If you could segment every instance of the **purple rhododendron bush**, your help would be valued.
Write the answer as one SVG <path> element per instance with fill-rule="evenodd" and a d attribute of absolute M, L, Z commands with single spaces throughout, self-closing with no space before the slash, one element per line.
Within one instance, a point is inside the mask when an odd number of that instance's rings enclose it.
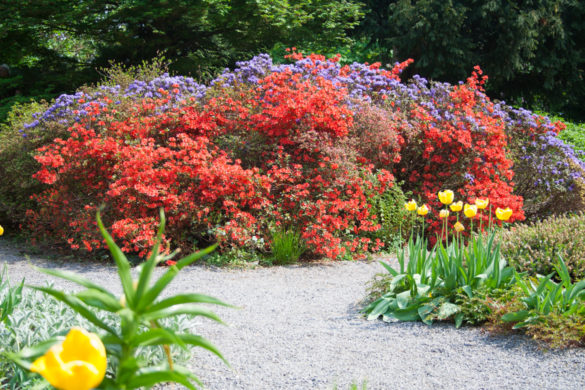
<path fill-rule="evenodd" d="M 299 235 L 308 256 L 341 257 L 381 250 L 389 240 L 383 234 L 398 234 L 403 202 L 388 195 L 398 190 L 437 211 L 441 205 L 436 193 L 447 188 L 466 201 L 488 198 L 493 206 L 513 209 L 510 222 L 572 211 L 583 189 L 583 165 L 572 148 L 557 137 L 564 124 L 490 99 L 482 90 L 487 78 L 477 66 L 468 79 L 457 85 L 426 80 L 418 76 L 402 81 L 399 76 L 410 60 L 386 70 L 378 64 L 340 64 L 339 57 L 305 56 L 293 50 L 285 64 L 276 64 L 265 53 L 243 62 L 204 85 L 189 77 L 170 75 L 152 68 L 112 71 L 100 86 L 80 88 L 74 95 L 63 95 L 52 102 L 17 106 L 12 112 L 7 127 L 0 132 L 0 215 L 5 221 L 30 233 L 32 239 L 77 249 L 93 250 L 105 247 L 92 222 L 96 209 L 105 204 L 104 221 L 124 250 L 145 256 L 153 242 L 158 208 L 164 208 L 170 221 L 163 241 L 169 249 L 218 242 L 224 251 L 243 250 L 268 254 L 274 246 L 275 232 L 283 231 Z M 433 211 L 425 217 L 424 226 L 431 235 L 440 232 L 444 222 Z M 393 229 L 383 220 L 389 213 L 396 216 Z M 453 215 L 446 218 L 446 224 L 465 223 Z"/>

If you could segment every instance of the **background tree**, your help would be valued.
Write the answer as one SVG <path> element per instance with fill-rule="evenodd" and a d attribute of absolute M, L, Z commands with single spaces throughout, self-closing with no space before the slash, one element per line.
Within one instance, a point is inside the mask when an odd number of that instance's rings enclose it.
<path fill-rule="evenodd" d="M 163 53 L 171 62 L 171 70 L 186 75 L 190 74 L 200 78 L 208 78 L 223 68 L 276 46 L 302 46 L 310 42 L 318 42 L 321 48 L 348 43 L 346 31 L 358 24 L 362 15 L 361 4 L 348 0 L 97 0 L 19 0 L 0 4 L 0 11 L 3 17 L 0 21 L 0 63 L 7 63 L 11 70 L 10 77 L 0 79 L 0 122 L 10 104 L 30 96 L 45 97 L 77 88 L 81 84 L 96 81 L 100 78 L 96 68 L 107 66 L 112 62 L 134 65 Z"/>
<path fill-rule="evenodd" d="M 366 0 L 367 13 L 361 25 L 353 33 L 354 37 L 369 37 L 370 43 L 382 46 L 385 62 L 414 58 L 415 62 L 409 71 L 437 80 L 455 82 L 469 76 L 473 65 L 480 65 L 490 77 L 488 91 L 491 96 L 527 106 L 541 106 L 545 109 L 564 113 L 574 117 L 584 119 L 585 113 L 581 103 L 585 100 L 585 3 L 577 0 L 537 0 L 522 2 L 503 0 Z"/>

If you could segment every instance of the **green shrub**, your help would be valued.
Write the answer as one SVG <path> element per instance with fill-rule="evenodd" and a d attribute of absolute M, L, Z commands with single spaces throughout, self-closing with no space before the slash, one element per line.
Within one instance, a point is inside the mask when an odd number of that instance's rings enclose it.
<path fill-rule="evenodd" d="M 573 146 L 576 151 L 580 151 L 582 153 L 578 153 L 578 157 L 583 161 L 585 161 L 585 123 L 578 123 L 567 121 L 560 117 L 553 117 L 550 119 L 556 120 L 560 120 L 566 125 L 566 129 L 560 132 L 559 137 L 560 138 L 567 143 Z"/>
<path fill-rule="evenodd" d="M 387 189 L 384 193 L 372 196 L 369 201 L 372 207 L 370 211 L 372 215 L 376 216 L 377 222 L 382 227 L 377 231 L 372 233 L 372 238 L 381 240 L 384 244 L 385 251 L 394 252 L 401 248 L 409 234 L 416 220 L 416 214 L 406 210 L 404 205 L 407 201 L 407 195 L 402 190 L 399 184 L 395 183 L 392 187 Z"/>
<path fill-rule="evenodd" d="M 500 237 L 502 255 L 520 272 L 527 272 L 531 275 L 539 274 L 546 275 L 554 271 L 554 266 L 557 262 L 558 256 L 562 256 L 573 280 L 583 279 L 585 275 L 585 214 L 581 213 L 573 216 L 552 216 L 545 220 L 532 223 L 514 226 L 511 230 L 503 232 Z"/>

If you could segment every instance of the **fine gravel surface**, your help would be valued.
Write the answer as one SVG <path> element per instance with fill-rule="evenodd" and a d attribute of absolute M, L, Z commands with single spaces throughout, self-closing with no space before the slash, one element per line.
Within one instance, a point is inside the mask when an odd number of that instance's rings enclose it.
<path fill-rule="evenodd" d="M 367 280 L 384 269 L 376 262 L 337 262 L 337 263 L 237 270 L 193 266 L 183 270 L 169 288 L 168 293 L 193 292 L 209 294 L 239 307 L 235 309 L 218 307 L 214 309 L 229 326 L 222 326 L 203 319 L 194 320 L 193 331 L 206 337 L 215 344 L 231 364 L 231 369 L 210 353 L 197 351 L 190 367 L 203 381 L 208 389 L 349 389 L 351 382 L 361 384 L 365 381 L 369 389 L 585 389 L 585 350 L 541 351 L 528 339 L 517 335 L 493 337 L 475 328 L 455 329 L 451 324 L 391 323 L 365 320 L 359 313 Z M 31 265 L 73 270 L 120 293 L 115 267 L 96 264 L 67 263 L 44 259 L 37 255 L 29 257 L 8 242 L 0 240 L 0 267 L 6 262 L 10 279 L 13 283 L 25 277 L 28 284 L 44 284 L 50 280 L 62 288 L 74 289 L 72 284 L 37 273 Z"/>

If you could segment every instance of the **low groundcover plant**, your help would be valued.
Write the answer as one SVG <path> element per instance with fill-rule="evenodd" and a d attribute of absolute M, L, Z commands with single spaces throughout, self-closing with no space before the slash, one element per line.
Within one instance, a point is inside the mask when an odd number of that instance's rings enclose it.
<path fill-rule="evenodd" d="M 175 332 L 161 323 L 162 319 L 181 315 L 202 316 L 222 324 L 221 319 L 211 311 L 197 304 L 203 303 L 230 306 L 215 298 L 200 294 L 184 293 L 160 299 L 161 294 L 181 269 L 212 251 L 215 247 L 210 247 L 177 260 L 159 279 L 151 283 L 155 266 L 170 259 L 173 255 L 160 255 L 159 248 L 165 224 L 164 212 L 160 212 L 160 224 L 153 249 L 147 261 L 141 265 L 137 280 L 132 279 L 129 262 L 104 227 L 98 211 L 97 223 L 116 263 L 124 294 L 119 298 L 106 289 L 74 273 L 50 269 L 38 269 L 42 272 L 74 282 L 86 289 L 72 294 L 49 287 L 29 287 L 43 292 L 66 304 L 100 330 L 99 340 L 103 342 L 108 360 L 112 360 L 114 369 L 106 374 L 98 389 L 133 389 L 152 386 L 164 382 L 176 382 L 192 390 L 202 383 L 195 375 L 185 368 L 174 363 L 170 347 L 177 346 L 184 348 L 190 345 L 203 348 L 213 353 L 225 361 L 220 352 L 206 339 L 198 335 Z M 74 355 L 85 356 L 73 347 L 72 353 L 66 351 L 67 338 L 61 345 L 62 338 L 56 337 L 33 347 L 25 348 L 17 353 L 7 355 L 23 367 L 40 373 L 49 380 L 61 380 L 62 369 L 67 370 L 67 362 L 62 359 L 59 370 L 49 364 L 60 352 L 70 358 Z M 136 355 L 139 348 L 158 348 L 162 346 L 168 361 L 155 366 L 148 366 Z M 117 326 L 110 326 L 94 313 L 95 309 L 110 313 L 117 318 Z M 98 339 L 82 331 L 73 331 L 74 336 L 93 340 L 90 344 L 95 345 Z M 84 389 L 88 387 L 70 387 L 67 382 L 58 382 L 63 390 Z M 100 368 L 91 375 L 100 374 Z M 78 380 L 72 377 L 71 384 Z M 87 370 L 88 365 L 80 364 Z"/>

